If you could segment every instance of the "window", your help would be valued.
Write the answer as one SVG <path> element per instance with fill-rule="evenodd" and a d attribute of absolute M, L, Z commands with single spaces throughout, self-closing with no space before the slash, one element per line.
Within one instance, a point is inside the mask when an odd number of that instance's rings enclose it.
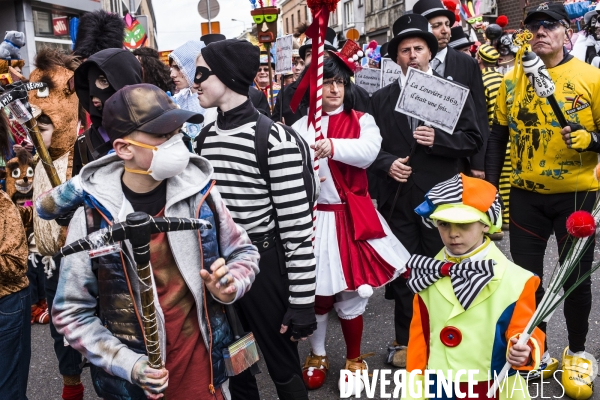
<path fill-rule="evenodd" d="M 309 19 L 308 14 L 308 7 L 306 6 L 304 7 L 305 15 L 305 20 L 307 24 Z"/>
<path fill-rule="evenodd" d="M 330 16 L 330 26 L 337 26 L 338 24 L 338 16 L 337 7 L 336 10 L 333 11 Z"/>
<path fill-rule="evenodd" d="M 301 18 L 301 11 L 299 10 L 297 10 L 298 24 L 300 25 L 302 21 Z"/>
<path fill-rule="evenodd" d="M 359 8 L 363 6 L 363 0 L 358 0 L 358 5 L 357 5 Z"/>
<path fill-rule="evenodd" d="M 344 8 L 345 24 L 346 28 L 354 25 L 353 1 L 349 1 L 345 3 L 344 4 Z"/>
<path fill-rule="evenodd" d="M 294 17 L 293 13 L 291 16 L 292 26 L 292 32 L 295 28 Z"/>
<path fill-rule="evenodd" d="M 286 33 L 289 34 L 291 33 L 289 29 L 289 18 L 287 18 L 285 19 L 286 23 Z"/>
<path fill-rule="evenodd" d="M 385 8 L 387 5 L 387 0 L 382 0 L 382 8 Z"/>
<path fill-rule="evenodd" d="M 370 13 L 374 12 L 374 5 L 373 0 L 370 0 L 370 8 L 369 12 L 372 12 Z"/>

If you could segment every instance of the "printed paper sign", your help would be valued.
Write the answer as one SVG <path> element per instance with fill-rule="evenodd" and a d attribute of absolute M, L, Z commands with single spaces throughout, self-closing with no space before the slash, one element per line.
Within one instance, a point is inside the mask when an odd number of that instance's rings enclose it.
<path fill-rule="evenodd" d="M 363 88 L 371 95 L 380 88 L 381 82 L 381 70 L 377 69 L 365 68 L 355 73 L 355 84 Z"/>
<path fill-rule="evenodd" d="M 388 85 L 393 82 L 400 77 L 401 71 L 401 67 L 389 58 L 382 58 L 381 67 L 382 74 L 381 75 L 381 87 L 384 87 Z"/>
<path fill-rule="evenodd" d="M 469 93 L 468 88 L 458 84 L 412 68 L 409 68 L 406 84 L 402 91 L 396 106 L 395 111 L 408 115 L 423 121 L 452 135 Z"/>
<path fill-rule="evenodd" d="M 292 63 L 293 35 L 285 35 L 287 36 L 280 37 L 276 39 L 276 57 L 275 70 L 276 74 L 288 74 L 292 73 Z"/>

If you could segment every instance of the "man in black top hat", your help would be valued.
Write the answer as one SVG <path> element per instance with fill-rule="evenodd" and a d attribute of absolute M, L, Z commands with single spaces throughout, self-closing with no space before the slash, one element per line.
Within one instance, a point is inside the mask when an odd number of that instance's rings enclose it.
<path fill-rule="evenodd" d="M 397 81 L 375 92 L 371 100 L 370 111 L 381 131 L 382 141 L 380 153 L 370 168 L 370 192 L 376 197 L 381 214 L 388 218 L 389 226 L 397 237 L 411 254 L 416 253 L 432 257 L 444 246 L 436 231 L 427 226 L 414 211 L 428 191 L 436 184 L 452 177 L 460 171 L 459 158 L 471 156 L 481 148 L 483 141 L 475 121 L 475 111 L 472 99 L 469 95 L 452 136 L 438 129 L 425 126 L 416 119 L 394 110 L 410 67 L 438 76 L 428 64 L 438 50 L 438 42 L 433 34 L 429 32 L 427 19 L 417 14 L 408 14 L 399 18 L 393 25 L 394 38 L 389 42 L 388 54 L 402 68 L 402 74 Z M 396 337 L 393 345 L 389 348 L 388 361 L 397 367 L 405 367 L 410 323 L 412 316 L 412 306 L 413 294 L 407 286 L 405 279 L 400 277 L 391 283 L 386 294 L 395 298 L 395 319 Z"/>
<path fill-rule="evenodd" d="M 456 26 L 451 28 L 451 33 L 450 40 L 448 46 L 471 57 L 473 56 L 470 51 L 470 47 L 475 43 L 470 41 L 463 29 L 462 26 Z"/>
<path fill-rule="evenodd" d="M 290 126 L 307 114 L 307 104 L 303 102 L 299 106 L 295 113 L 290 109 L 290 102 L 300 82 L 303 75 L 279 93 L 276 98 L 271 118 L 275 121 L 283 121 L 286 125 Z M 352 83 L 350 87 L 355 99 L 355 110 L 365 112 L 367 111 L 370 97 L 366 90 Z M 331 28 L 327 28 L 326 39 L 324 44 L 325 52 L 325 57 L 329 57 L 329 51 L 338 51 L 337 47 L 336 32 Z M 308 66 L 312 58 L 312 39 L 308 38 L 305 42 L 299 49 L 299 55 L 304 61 L 306 66 L 304 71 L 308 71 Z"/>
<path fill-rule="evenodd" d="M 480 151 L 469 158 L 470 166 L 465 165 L 463 170 L 471 173 L 474 177 L 484 178 L 484 167 L 486 143 L 489 136 L 489 128 L 487 118 L 487 111 L 481 73 L 477 63 L 473 58 L 461 53 L 448 45 L 451 33 L 451 28 L 455 21 L 454 12 L 446 9 L 440 0 L 419 0 L 414 5 L 413 12 L 425 16 L 431 25 L 431 29 L 437 40 L 439 49 L 431 63 L 432 68 L 439 74 L 446 78 L 468 86 L 474 101 L 476 112 L 476 120 L 485 143 Z"/>

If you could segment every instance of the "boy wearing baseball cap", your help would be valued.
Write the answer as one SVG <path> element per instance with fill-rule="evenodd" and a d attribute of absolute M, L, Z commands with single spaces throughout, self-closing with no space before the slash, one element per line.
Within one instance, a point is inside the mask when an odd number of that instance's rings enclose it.
<path fill-rule="evenodd" d="M 526 382 L 516 371 L 537 369 L 544 346 L 544 333 L 536 328 L 527 345 L 518 345 L 517 341 L 535 311 L 535 292 L 540 282 L 539 278 L 509 261 L 486 235 L 501 230 L 501 209 L 497 190 L 488 182 L 460 174 L 433 187 L 427 194 L 424 202 L 415 211 L 422 217 L 435 223 L 445 246 L 434 259 L 413 254 L 407 265 L 410 270 L 408 285 L 415 294 L 407 359 L 407 372 L 426 369 L 439 371 L 478 370 L 474 377 L 477 382 L 473 391 L 476 396 L 463 398 L 487 398 L 486 393 L 507 360 L 513 365 L 507 383 L 495 397 L 499 399 L 529 399 Z M 453 385 L 453 398 L 457 398 L 457 386 L 463 394 L 468 392 L 469 376 L 465 374 L 458 385 Z M 437 389 L 430 385 L 429 391 L 436 399 Z M 423 397 L 426 390 L 422 387 Z"/>
<path fill-rule="evenodd" d="M 202 115 L 178 108 L 162 90 L 153 85 L 140 84 L 124 87 L 107 100 L 104 107 L 103 123 L 115 152 L 86 165 L 77 178 L 87 206 L 77 210 L 70 224 L 67 243 L 77 241 L 97 229 L 124 220 L 129 213 L 141 211 L 156 217 L 203 218 L 216 223 L 200 235 L 194 231 L 158 233 L 151 237 L 150 249 L 160 347 L 166 366 L 159 370 L 149 367 L 143 334 L 139 284 L 127 240 L 122 245 L 123 250 L 91 260 L 84 252 L 64 258 L 53 310 L 54 325 L 71 345 L 89 360 L 96 393 L 104 399 L 158 399 L 165 395 L 172 399 L 229 399 L 222 351 L 232 339 L 224 314 L 218 303 L 232 303 L 248 291 L 256 273 L 259 256 L 244 230 L 233 221 L 214 185 L 212 166 L 203 158 L 190 154 L 182 140 L 181 126 L 186 122 L 202 123 Z M 51 197 L 41 202 L 51 202 Z"/>

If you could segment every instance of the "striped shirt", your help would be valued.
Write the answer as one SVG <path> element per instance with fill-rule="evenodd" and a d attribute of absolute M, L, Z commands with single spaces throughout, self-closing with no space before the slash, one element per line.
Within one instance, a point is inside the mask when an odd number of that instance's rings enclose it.
<path fill-rule="evenodd" d="M 503 75 L 497 71 L 495 67 L 487 67 L 482 70 L 482 74 L 485 98 L 486 98 L 488 118 L 490 127 L 492 125 L 495 113 L 495 109 L 496 99 L 498 91 L 503 79 Z"/>
<path fill-rule="evenodd" d="M 302 175 L 302 156 L 294 138 L 287 133 L 280 125 L 274 124 L 269 137 L 268 161 L 273 204 L 270 199 L 267 184 L 261 176 L 255 153 L 255 132 L 256 120 L 229 130 L 221 130 L 214 124 L 208 133 L 201 150 L 201 155 L 210 161 L 213 167 L 218 189 L 235 222 L 244 228 L 251 237 L 259 237 L 274 231 L 276 222 L 273 210 L 276 211 L 278 230 L 285 252 L 289 283 L 290 304 L 298 306 L 309 306 L 313 304 L 316 287 L 316 263 L 312 247 L 313 227 L 309 204 Z"/>

